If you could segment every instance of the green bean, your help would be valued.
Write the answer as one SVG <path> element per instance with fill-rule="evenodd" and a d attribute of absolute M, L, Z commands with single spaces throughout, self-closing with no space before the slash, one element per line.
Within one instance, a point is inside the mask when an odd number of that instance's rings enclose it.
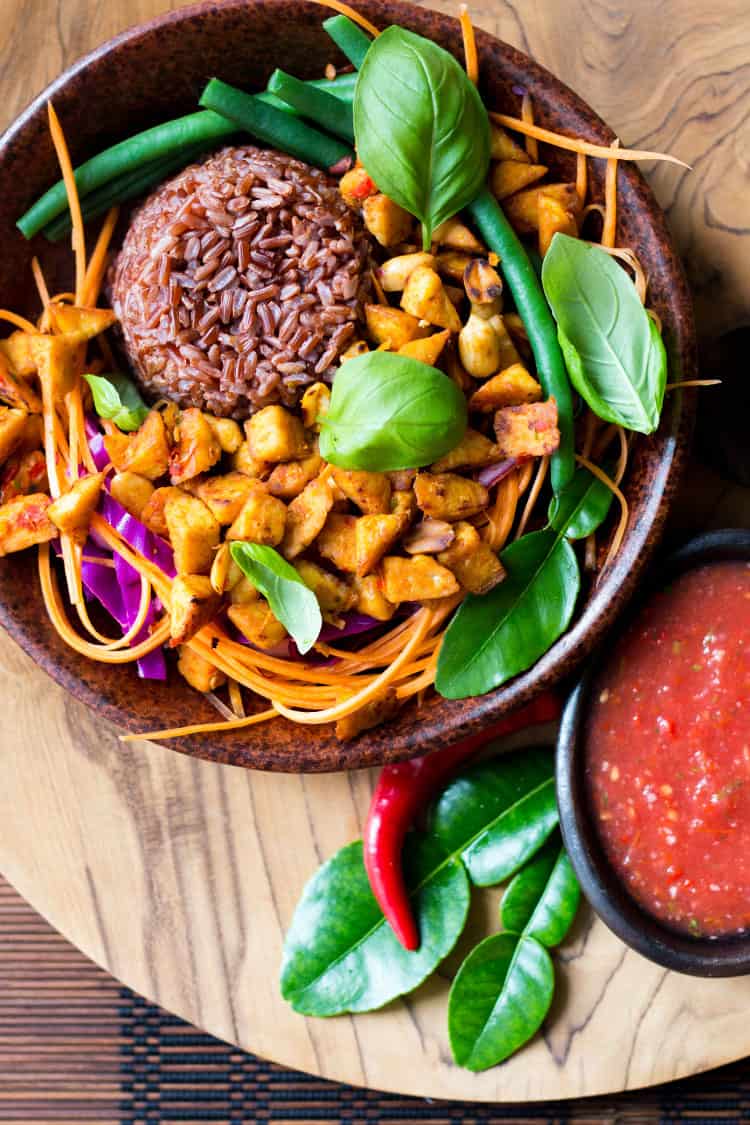
<path fill-rule="evenodd" d="M 209 81 L 200 99 L 201 105 L 220 114 L 257 138 L 289 154 L 325 170 L 329 170 L 343 160 L 354 157 L 352 150 L 337 139 L 326 135 L 306 124 L 296 116 L 284 112 L 252 95 L 247 94 L 215 78 Z"/>
<path fill-rule="evenodd" d="M 485 188 L 467 209 L 489 249 L 499 255 L 501 268 L 526 329 L 534 356 L 540 381 L 546 395 L 556 399 L 560 434 L 560 446 L 551 459 L 550 473 L 553 490 L 557 494 L 572 478 L 575 468 L 572 392 L 558 340 L 556 326 L 539 281 L 526 252 L 494 196 Z"/>
<path fill-rule="evenodd" d="M 117 177 L 91 193 L 81 201 L 83 217 L 86 222 L 107 212 L 112 206 L 121 204 L 142 194 L 149 188 L 165 179 L 169 174 L 184 167 L 205 150 L 205 146 L 195 147 L 190 149 L 146 165 Z M 66 211 L 42 229 L 42 233 L 48 241 L 57 242 L 70 232 L 72 225 L 69 211 Z"/>
<path fill-rule="evenodd" d="M 334 96 L 340 101 L 350 106 L 353 104 L 354 90 L 358 76 L 356 70 L 338 75 L 333 79 L 324 78 L 307 80 L 301 83 L 305 89 L 312 88 L 325 91 L 329 94 Z M 255 95 L 259 99 L 289 113 L 297 112 L 290 105 L 268 89 Z"/>
<path fill-rule="evenodd" d="M 268 83 L 267 91 L 294 108 L 299 115 L 322 127 L 330 133 L 352 143 L 354 139 L 353 117 L 352 104 L 347 104 L 324 89 L 313 87 L 280 69 L 275 69 Z"/>
<path fill-rule="evenodd" d="M 354 66 L 359 70 L 372 41 L 357 25 L 346 16 L 340 14 L 329 18 L 323 22 L 323 27 L 329 36 Z"/>
<path fill-rule="evenodd" d="M 217 140 L 236 132 L 236 125 L 213 112 L 203 111 L 165 122 L 135 135 L 105 150 L 78 167 L 74 172 L 81 199 L 123 173 L 133 171 L 162 157 L 179 153 L 198 144 L 206 146 Z M 26 238 L 30 238 L 68 208 L 65 185 L 60 181 L 51 188 L 18 220 L 17 225 Z"/>

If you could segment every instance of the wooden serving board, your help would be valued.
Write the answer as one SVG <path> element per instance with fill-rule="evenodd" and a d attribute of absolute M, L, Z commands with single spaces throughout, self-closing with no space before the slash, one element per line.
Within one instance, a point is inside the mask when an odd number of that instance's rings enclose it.
<path fill-rule="evenodd" d="M 407 1001 L 369 1015 L 312 1022 L 295 1015 L 280 999 L 277 980 L 283 937 L 302 887 L 319 862 L 360 832 L 374 776 L 366 773 L 301 777 L 253 774 L 183 758 L 161 746 L 119 743 L 116 730 L 62 693 L 9 640 L 0 638 L 0 765 L 0 869 L 27 899 L 84 952 L 134 989 L 224 1040 L 320 1076 L 431 1098 L 524 1101 L 617 1091 L 686 1075 L 750 1053 L 750 980 L 700 981 L 667 973 L 627 951 L 586 909 L 558 959 L 560 983 L 546 1033 L 502 1067 L 475 1076 L 452 1066 L 446 1037 L 447 978 L 459 954 Z M 750 280 L 742 270 L 749 246 L 746 197 L 750 110 L 750 12 L 745 1 L 633 0 L 627 5 L 588 0 L 531 5 L 513 0 L 483 0 L 472 5 L 478 23 L 529 52 L 578 90 L 619 131 L 625 144 L 672 150 L 695 165 L 690 177 L 661 165 L 651 178 L 674 224 L 696 291 L 702 332 L 706 339 L 750 319 Z M 122 28 L 177 4 L 154 0 L 3 0 L 0 51 L 0 115 L 8 120 L 72 59 Z M 697 468 L 687 483 L 675 521 L 678 528 L 750 523 L 749 496 Z M 475 892 L 467 942 L 495 927 L 497 895 Z M 453 12 L 453 0 L 434 4 Z"/>

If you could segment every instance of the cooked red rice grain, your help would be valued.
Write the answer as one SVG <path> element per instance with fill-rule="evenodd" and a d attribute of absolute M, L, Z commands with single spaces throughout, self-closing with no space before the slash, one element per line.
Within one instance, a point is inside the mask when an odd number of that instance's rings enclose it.
<path fill-rule="evenodd" d="M 358 217 L 342 201 L 334 179 L 282 153 L 246 146 L 224 149 L 201 164 L 193 164 L 159 187 L 134 215 L 122 247 L 109 275 L 110 298 L 119 319 L 127 356 L 145 393 L 153 399 L 171 398 L 184 407 L 197 406 L 216 415 L 243 418 L 271 402 L 295 405 L 306 385 L 321 377 L 330 381 L 339 356 L 363 319 L 363 303 L 370 298 L 371 242 Z"/>

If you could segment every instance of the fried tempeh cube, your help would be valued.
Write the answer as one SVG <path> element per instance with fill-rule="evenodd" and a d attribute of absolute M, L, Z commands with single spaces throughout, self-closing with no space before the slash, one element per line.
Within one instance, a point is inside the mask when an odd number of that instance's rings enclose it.
<path fill-rule="evenodd" d="M 453 573 L 463 588 L 474 594 L 485 594 L 504 579 L 506 572 L 496 554 L 480 537 L 476 529 L 469 523 L 461 521 L 454 525 L 455 539 L 448 547 L 437 555 L 438 561 Z"/>
<path fill-rule="evenodd" d="M 434 268 L 436 259 L 432 254 L 424 252 L 416 252 L 396 256 L 385 261 L 377 270 L 377 275 L 384 292 L 395 292 L 402 291 L 411 273 L 419 266 L 428 266 Z"/>
<path fill-rule="evenodd" d="M 391 619 L 396 610 L 397 606 L 385 597 L 383 577 L 379 574 L 372 574 L 361 578 L 354 577 L 354 588 L 356 599 L 355 606 L 358 611 L 382 621 L 386 621 Z"/>
<path fill-rule="evenodd" d="M 494 122 L 490 122 L 491 134 L 491 159 L 502 161 L 508 160 L 526 163 L 530 162 L 530 158 L 525 149 L 516 142 L 504 128 Z"/>
<path fill-rule="evenodd" d="M 347 470 L 333 467 L 333 478 L 338 488 L 366 514 L 389 513 L 392 488 L 390 481 L 384 473 L 361 470 Z"/>
<path fill-rule="evenodd" d="M 470 397 L 469 410 L 489 413 L 501 407 L 522 405 L 540 401 L 543 393 L 540 384 L 533 378 L 522 364 L 513 364 L 488 380 Z"/>
<path fill-rule="evenodd" d="M 458 219 L 454 217 L 440 224 L 432 233 L 433 242 L 443 246 L 473 254 L 480 254 L 485 252 L 485 247 L 476 237 L 469 228 Z"/>
<path fill-rule="evenodd" d="M 392 514 L 380 514 L 378 515 L 367 515 L 357 518 L 355 536 L 357 575 L 362 577 L 373 571 L 384 555 L 395 543 L 403 531 L 403 521 L 400 515 Z"/>
<path fill-rule="evenodd" d="M 48 509 L 47 514 L 60 531 L 72 535 L 79 543 L 86 540 L 92 514 L 98 502 L 105 476 L 104 472 L 81 477 L 75 481 L 70 488 L 52 503 Z"/>
<path fill-rule="evenodd" d="M 337 721 L 335 730 L 337 738 L 344 740 L 351 739 L 361 733 L 389 720 L 396 712 L 400 704 L 394 688 L 388 687 L 383 695 L 374 700 L 369 701 L 355 711 Z"/>
<path fill-rule="evenodd" d="M 362 202 L 362 213 L 365 226 L 382 246 L 387 247 L 395 245 L 406 240 L 411 232 L 413 218 L 408 212 L 383 193 L 378 192 L 365 198 Z"/>
<path fill-rule="evenodd" d="M 116 473 L 113 477 L 110 484 L 110 491 L 113 498 L 124 507 L 127 511 L 138 519 L 142 519 L 142 515 L 155 490 L 152 482 L 145 477 L 135 473 L 126 471 L 122 473 Z"/>
<path fill-rule="evenodd" d="M 401 298 L 401 307 L 408 313 L 432 325 L 455 332 L 460 330 L 461 322 L 455 307 L 446 292 L 439 274 L 432 268 L 425 266 L 418 266 L 409 276 Z"/>
<path fill-rule="evenodd" d="M 231 455 L 230 462 L 233 469 L 253 478 L 261 478 L 266 476 L 270 468 L 266 462 L 256 459 L 252 454 L 248 440 L 244 440 L 236 451 Z"/>
<path fill-rule="evenodd" d="M 198 408 L 189 408 L 181 413 L 178 423 L 176 439 L 177 443 L 171 452 L 169 469 L 171 482 L 176 485 L 193 479 L 206 472 L 216 464 L 221 457 L 222 449 L 217 436 L 205 415 Z"/>
<path fill-rule="evenodd" d="M 122 472 L 128 471 L 136 473 L 154 481 L 168 472 L 170 453 L 164 421 L 161 414 L 155 410 L 151 410 L 137 432 L 130 435 L 120 433 L 105 436 L 104 445 L 117 471 Z"/>
<path fill-rule="evenodd" d="M 261 649 L 270 649 L 284 640 L 287 635 L 286 629 L 277 619 L 264 599 L 259 599 L 249 604 L 234 604 L 229 606 L 228 613 L 229 619 L 250 643 Z"/>
<path fill-rule="evenodd" d="M 501 201 L 506 199 L 516 192 L 524 189 L 543 177 L 549 171 L 545 165 L 521 162 L 517 160 L 502 160 L 495 164 L 492 170 L 490 180 L 491 189 L 496 198 Z"/>
<path fill-rule="evenodd" d="M 426 516 L 451 522 L 468 518 L 484 510 L 488 506 L 489 496 L 487 489 L 479 483 L 456 474 L 420 472 L 415 481 L 414 490 L 418 506 Z"/>
<path fill-rule="evenodd" d="M 206 693 L 214 691 L 226 682 L 225 674 L 185 644 L 180 649 L 178 659 L 178 671 L 191 686 L 198 691 Z"/>
<path fill-rule="evenodd" d="M 221 605 L 221 597 L 214 591 L 208 578 L 202 575 L 179 574 L 172 582 L 170 602 L 170 646 L 175 647 L 186 642 L 215 617 Z"/>
<path fill-rule="evenodd" d="M 0 406 L 0 463 L 4 463 L 16 449 L 23 439 L 28 414 L 25 409 Z"/>
<path fill-rule="evenodd" d="M 220 524 L 227 525 L 232 524 L 237 518 L 254 487 L 260 483 L 236 470 L 220 476 L 210 476 L 204 479 L 192 482 L 191 492 L 203 501 Z"/>
<path fill-rule="evenodd" d="M 398 349 L 398 354 L 405 355 L 434 367 L 451 335 L 448 329 L 434 333 L 430 336 L 408 342 Z"/>
<path fill-rule="evenodd" d="M 306 485 L 318 475 L 322 466 L 320 455 L 316 452 L 299 461 L 280 463 L 272 471 L 266 482 L 267 489 L 272 495 L 284 500 L 291 500 L 300 494 Z"/>
<path fill-rule="evenodd" d="M 459 592 L 459 586 L 452 572 L 428 555 L 416 555 L 409 558 L 389 556 L 384 559 L 382 565 L 385 597 L 391 602 L 398 603 L 405 601 L 420 601 L 444 597 Z"/>
<path fill-rule="evenodd" d="M 231 455 L 238 451 L 243 442 L 243 431 L 237 422 L 232 419 L 216 417 L 208 414 L 203 415 L 213 431 L 222 451 Z"/>
<path fill-rule="evenodd" d="M 322 382 L 317 382 L 307 387 L 300 402 L 303 423 L 306 428 L 318 432 L 320 428 L 319 418 L 323 417 L 328 411 L 330 403 L 330 388 Z"/>
<path fill-rule="evenodd" d="M 164 511 L 165 519 L 174 554 L 175 567 L 178 573 L 189 574 L 209 574 L 220 536 L 220 526 L 208 508 L 199 498 L 181 492 L 176 496 L 172 496 L 167 499 Z"/>
<path fill-rule="evenodd" d="M 348 583 L 312 561 L 301 559 L 295 563 L 295 568 L 305 583 L 315 594 L 323 614 L 334 617 L 352 608 L 356 597 L 354 590 Z"/>
<path fill-rule="evenodd" d="M 428 335 L 429 329 L 419 323 L 419 319 L 407 312 L 384 305 L 365 304 L 365 312 L 367 329 L 372 341 L 378 345 L 387 345 L 393 350 L 397 351 L 406 344 L 414 340 Z"/>
<path fill-rule="evenodd" d="M 324 525 L 333 505 L 333 493 L 328 479 L 323 476 L 318 476 L 306 486 L 303 490 L 290 504 L 287 510 L 286 529 L 282 543 L 281 551 L 287 559 L 294 559 L 316 539 Z"/>
<path fill-rule="evenodd" d="M 0 507 L 0 556 L 25 549 L 30 546 L 45 542 L 57 537 L 58 529 L 48 516 L 48 510 L 52 500 L 48 495 L 40 493 L 16 497 Z"/>
<path fill-rule="evenodd" d="M 501 459 L 513 457 L 534 457 L 552 454 L 559 447 L 560 435 L 557 423 L 558 418 L 555 398 L 551 398 L 547 401 L 503 408 L 495 413 L 494 426 Z"/>
<path fill-rule="evenodd" d="M 4 464 L 0 473 L 0 505 L 18 496 L 48 490 L 48 483 L 45 456 L 40 449 L 23 452 L 19 450 Z"/>
<path fill-rule="evenodd" d="M 318 536 L 315 545 L 320 555 L 333 563 L 339 570 L 350 573 L 355 573 L 357 568 L 356 549 L 356 532 L 357 516 L 333 511 L 328 516 L 325 523 Z"/>
<path fill-rule="evenodd" d="M 300 419 L 281 405 L 272 405 L 263 408 L 251 417 L 245 424 L 246 434 L 252 456 L 256 461 L 274 462 L 298 460 L 310 453 L 304 429 Z"/>
<path fill-rule="evenodd" d="M 430 466 L 431 473 L 439 473 L 451 471 L 460 468 L 480 468 L 492 463 L 498 459 L 498 451 L 496 445 L 489 439 L 479 432 L 469 427 L 465 430 L 464 435 L 458 445 Z"/>
<path fill-rule="evenodd" d="M 555 183 L 526 189 L 506 199 L 504 203 L 504 211 L 515 229 L 520 233 L 531 233 L 539 229 L 539 202 L 540 192 L 559 201 L 565 209 L 576 215 L 580 212 L 580 200 L 577 193 L 575 183 Z"/>
<path fill-rule="evenodd" d="M 542 257 L 545 255 L 555 234 L 562 233 L 575 238 L 578 234 L 578 225 L 576 217 L 573 211 L 568 209 L 557 199 L 541 191 L 538 198 L 539 252 Z"/>
<path fill-rule="evenodd" d="M 283 501 L 269 494 L 265 483 L 246 477 L 248 487 L 243 505 L 226 533 L 226 540 L 244 540 L 276 547 L 283 539 L 287 523 L 287 508 Z"/>
<path fill-rule="evenodd" d="M 166 538 L 169 534 L 165 513 L 166 504 L 171 499 L 184 495 L 184 491 L 174 486 L 164 486 L 154 490 L 141 511 L 140 520 L 154 533 Z"/>
<path fill-rule="evenodd" d="M 17 376 L 28 377 L 36 373 L 36 362 L 33 356 L 31 346 L 32 335 L 21 330 L 12 331 L 10 336 L 0 340 L 0 353 L 7 361 L 13 374 Z"/>

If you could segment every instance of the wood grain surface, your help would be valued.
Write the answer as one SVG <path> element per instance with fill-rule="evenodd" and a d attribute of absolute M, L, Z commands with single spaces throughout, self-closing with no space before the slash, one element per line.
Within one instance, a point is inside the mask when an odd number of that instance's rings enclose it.
<path fill-rule="evenodd" d="M 323 1021 L 303 1020 L 280 1001 L 277 980 L 282 939 L 301 888 L 319 862 L 360 832 L 372 783 L 371 775 L 286 777 L 246 773 L 179 757 L 162 746 L 119 744 L 116 731 L 55 688 L 8 640 L 1 640 L 0 659 L 3 705 L 0 714 L 0 869 L 27 899 L 90 957 L 132 988 L 221 1038 L 300 1069 L 357 1084 L 433 1097 L 507 1101 L 578 1096 L 664 1081 L 750 1053 L 750 981 L 699 981 L 668 974 L 629 952 L 585 911 L 560 958 L 562 982 L 545 1035 L 503 1067 L 475 1076 L 451 1066 L 445 1030 L 446 979 L 456 959 L 415 994 L 382 1013 Z M 690 175 L 661 166 L 651 179 L 669 214 L 695 287 L 704 339 L 750 320 L 747 198 L 750 104 L 750 11 L 745 0 L 596 2 L 527 4 L 510 0 L 485 0 L 471 8 L 478 23 L 529 52 L 573 86 L 618 130 L 625 144 L 669 149 L 695 165 Z M 9 120 L 41 87 L 80 54 L 120 29 L 178 4 L 152 0 L 1 0 L 0 117 Z M 750 523 L 748 497 L 696 468 L 675 520 L 681 525 Z M 474 895 L 472 937 L 492 926 L 496 900 L 490 892 Z M 433 5 L 453 12 L 448 0 Z"/>

